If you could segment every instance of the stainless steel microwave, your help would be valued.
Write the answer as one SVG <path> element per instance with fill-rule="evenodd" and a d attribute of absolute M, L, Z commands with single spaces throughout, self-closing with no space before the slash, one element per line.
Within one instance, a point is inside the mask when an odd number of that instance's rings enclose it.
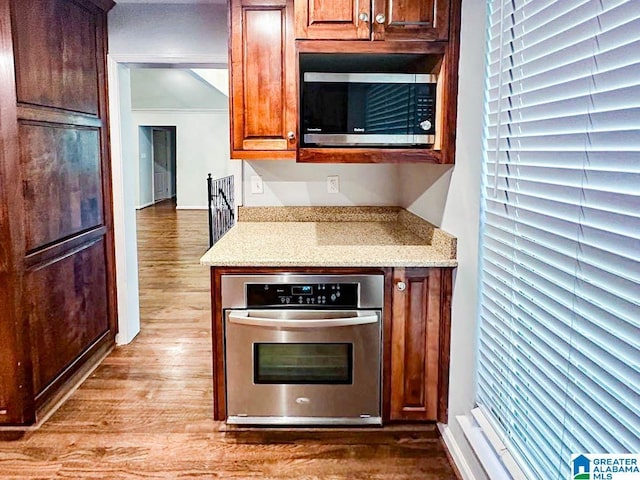
<path fill-rule="evenodd" d="M 375 73 L 345 73 L 305 72 L 303 76 L 301 102 L 301 123 L 303 146 L 336 147 L 363 146 L 394 147 L 426 146 L 434 143 L 436 128 L 436 76 L 429 74 Z"/>

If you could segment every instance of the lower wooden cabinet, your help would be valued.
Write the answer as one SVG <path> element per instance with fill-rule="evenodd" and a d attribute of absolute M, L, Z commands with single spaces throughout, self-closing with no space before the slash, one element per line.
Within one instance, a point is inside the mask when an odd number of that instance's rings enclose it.
<path fill-rule="evenodd" d="M 452 268 L 349 268 L 295 267 L 291 268 L 247 267 L 212 267 L 211 272 L 214 404 L 214 420 L 226 420 L 226 399 L 225 386 L 223 313 L 221 307 L 221 279 L 223 275 L 313 274 L 339 275 L 344 274 L 385 274 L 385 299 L 383 329 L 383 422 L 447 422 L 448 408 L 448 395 Z"/>
<path fill-rule="evenodd" d="M 391 299 L 392 305 L 390 368 L 390 412 L 389 419 L 393 421 L 432 421 L 447 422 L 448 385 L 450 330 L 451 269 L 441 268 L 394 268 Z"/>

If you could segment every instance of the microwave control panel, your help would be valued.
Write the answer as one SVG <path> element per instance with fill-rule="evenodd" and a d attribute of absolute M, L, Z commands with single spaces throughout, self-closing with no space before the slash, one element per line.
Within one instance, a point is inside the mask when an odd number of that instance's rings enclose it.
<path fill-rule="evenodd" d="M 417 92 L 416 99 L 416 129 L 414 133 L 435 134 L 435 94 L 436 84 L 430 83 L 425 84 L 417 84 L 416 87 Z"/>
<path fill-rule="evenodd" d="M 293 283 L 289 284 L 249 283 L 246 286 L 246 303 L 248 308 L 291 307 L 321 307 L 358 308 L 358 283 Z"/>

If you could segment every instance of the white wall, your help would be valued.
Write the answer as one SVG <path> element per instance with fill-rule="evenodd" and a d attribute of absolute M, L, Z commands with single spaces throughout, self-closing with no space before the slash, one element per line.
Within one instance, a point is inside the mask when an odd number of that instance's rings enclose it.
<path fill-rule="evenodd" d="M 136 208 L 142 208 L 153 204 L 153 156 L 152 133 L 151 128 L 138 128 L 138 129 L 139 140 L 138 145 L 138 153 L 136 157 L 138 160 L 138 169 L 136 170 L 138 175 L 137 190 L 137 199 Z M 132 121 L 130 129 L 135 130 L 136 126 Z"/>
<path fill-rule="evenodd" d="M 352 205 L 377 206 L 395 206 L 399 205 L 398 170 L 397 165 L 389 164 L 355 165 L 337 164 L 301 164 L 290 161 L 255 161 L 245 163 L 243 184 L 244 204 L 248 206 L 306 206 L 310 205 L 323 206 L 348 206 Z M 250 181 L 252 175 L 261 175 L 263 182 L 264 194 L 251 194 Z M 327 179 L 329 175 L 339 175 L 340 192 L 336 194 L 327 194 Z"/>
<path fill-rule="evenodd" d="M 402 166 L 400 175 L 404 207 L 438 225 L 458 238 L 458 267 L 455 274 L 452 303 L 451 357 L 450 372 L 449 423 L 443 430 L 444 439 L 457 456 L 462 470 L 478 479 L 486 478 L 469 447 L 455 416 L 468 414 L 474 405 L 477 326 L 478 249 L 482 140 L 483 89 L 486 1 L 482 0 L 464 0 L 462 18 L 456 158 L 455 167 Z"/>
<path fill-rule="evenodd" d="M 179 68 L 132 68 L 131 75 L 132 108 L 137 109 L 159 108 L 166 109 L 199 109 L 203 108 L 216 109 L 228 109 L 229 101 L 228 97 L 201 77 L 189 69 Z M 207 70 L 202 68 L 203 72 L 209 71 L 214 72 L 219 71 L 213 69 Z"/>
<path fill-rule="evenodd" d="M 133 110 L 132 118 L 135 131 L 141 126 L 165 126 L 176 125 L 177 176 L 177 208 L 207 208 L 207 191 L 206 182 L 207 174 L 211 173 L 214 177 L 232 174 L 229 161 L 228 122 L 229 116 L 227 110 L 216 111 L 170 110 Z M 140 152 L 136 152 L 136 157 L 138 161 Z"/>
<path fill-rule="evenodd" d="M 111 123 L 115 122 L 120 128 L 111 128 L 111 146 L 114 216 L 114 226 L 117 290 L 118 318 L 118 333 L 116 339 L 119 344 L 130 343 L 140 330 L 138 286 L 138 269 L 136 243 L 135 205 L 138 179 L 136 170 L 132 170 L 131 165 L 138 163 L 135 148 L 136 141 L 131 121 L 130 85 L 129 68 L 109 62 L 109 82 L 119 84 L 122 88 L 111 92 L 109 102 Z"/>
<path fill-rule="evenodd" d="M 117 4 L 108 15 L 109 43 L 109 54 L 114 55 L 141 55 L 147 57 L 151 54 L 179 57 L 191 57 L 218 56 L 226 60 L 227 54 L 227 6 L 218 4 Z"/>
<path fill-rule="evenodd" d="M 228 112 L 228 98 L 199 76 L 192 73 L 189 69 L 165 68 L 131 68 L 131 101 L 133 112 L 133 127 L 140 136 L 138 155 L 139 188 L 138 207 L 147 206 L 153 200 L 152 183 L 152 164 L 142 126 L 176 126 L 177 188 L 177 208 L 207 208 L 205 176 L 210 172 L 214 177 L 230 175 Z"/>

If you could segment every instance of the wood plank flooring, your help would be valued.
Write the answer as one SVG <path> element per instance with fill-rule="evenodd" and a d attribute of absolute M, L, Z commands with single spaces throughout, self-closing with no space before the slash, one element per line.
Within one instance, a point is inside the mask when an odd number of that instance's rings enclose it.
<path fill-rule="evenodd" d="M 138 246 L 140 274 L 140 300 L 142 331 L 130 345 L 116 348 L 59 410 L 37 432 L 0 432 L 0 479 L 175 479 L 179 478 L 264 479 L 385 479 L 396 480 L 411 479 L 436 480 L 456 478 L 436 431 L 413 429 L 336 431 L 329 429 L 288 431 L 268 430 L 231 431 L 212 419 L 212 402 L 209 273 L 197 260 L 207 247 L 208 240 L 206 211 L 175 211 L 171 200 L 138 212 Z"/>

